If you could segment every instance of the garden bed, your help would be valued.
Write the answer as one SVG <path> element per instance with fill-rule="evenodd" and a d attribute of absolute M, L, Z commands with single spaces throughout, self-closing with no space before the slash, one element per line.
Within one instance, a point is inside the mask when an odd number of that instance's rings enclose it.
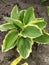
<path fill-rule="evenodd" d="M 47 22 L 48 23 L 46 29 L 49 33 L 49 18 L 47 14 L 46 7 L 47 4 L 48 6 L 49 2 L 48 0 L 43 4 L 41 4 L 40 0 L 0 0 L 0 24 L 5 23 L 4 19 L 3 21 L 3 16 L 8 16 L 9 18 L 10 14 L 10 13 L 14 5 L 17 5 L 19 9 L 19 10 L 30 7 L 31 6 L 33 6 L 35 10 L 35 13 L 36 17 L 44 17 L 44 18 Z M 30 57 L 26 60 L 23 60 L 18 64 L 21 65 L 21 63 L 28 62 L 29 64 L 30 65 L 49 65 L 49 44 L 45 45 L 39 44 L 41 45 L 34 44 L 32 50 L 33 50 L 31 54 L 30 53 Z M 0 65 L 10 65 L 10 62 L 16 58 L 18 56 L 19 56 L 15 49 L 15 48 L 5 53 L 2 53 L 1 48 L 2 42 L 6 33 L 7 32 L 0 32 Z"/>

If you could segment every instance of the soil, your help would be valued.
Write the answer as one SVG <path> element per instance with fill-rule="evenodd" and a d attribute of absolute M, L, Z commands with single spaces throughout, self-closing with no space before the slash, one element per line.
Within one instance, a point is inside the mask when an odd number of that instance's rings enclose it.
<path fill-rule="evenodd" d="M 3 20 L 3 16 L 10 16 L 10 13 L 14 5 L 18 5 L 19 10 L 30 7 L 31 6 L 33 6 L 35 9 L 35 13 L 36 17 L 44 17 L 44 18 L 47 22 L 48 23 L 46 29 L 47 32 L 49 32 L 49 18 L 46 11 L 46 6 L 48 6 L 49 4 L 49 0 L 48 0 L 42 4 L 41 4 L 40 0 L 0 0 L 0 24 L 2 24 L 6 22 Z M 29 64 L 30 65 L 49 65 L 49 44 L 44 45 L 40 44 L 41 45 L 34 44 L 32 48 L 33 52 L 32 50 L 32 53 L 31 53 L 29 58 L 25 60 L 23 60 L 18 64 L 20 65 L 25 62 L 28 62 Z M 2 42 L 4 38 L 4 37 L 7 32 L 1 32 L 0 30 L 0 65 L 10 65 L 10 62 L 15 59 L 15 58 L 19 56 L 19 54 L 15 51 L 17 50 L 13 49 L 5 53 L 2 53 L 1 48 Z"/>

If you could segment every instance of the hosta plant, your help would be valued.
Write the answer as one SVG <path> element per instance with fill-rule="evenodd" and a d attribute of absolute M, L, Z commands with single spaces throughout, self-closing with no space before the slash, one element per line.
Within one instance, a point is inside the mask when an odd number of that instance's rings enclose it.
<path fill-rule="evenodd" d="M 4 18 L 6 22 L 5 24 L 0 25 L 0 31 L 3 31 L 1 32 L 9 30 L 8 31 L 8 32 L 5 37 L 3 41 L 2 50 L 2 52 L 6 52 L 15 47 L 16 47 L 17 52 L 19 53 L 20 57 L 19 57 L 12 62 L 11 65 L 15 65 L 18 64 L 21 59 L 27 59 L 32 51 L 32 44 L 33 46 L 34 42 L 37 42 L 39 44 L 48 44 L 49 42 L 49 34 L 45 32 L 44 28 L 45 28 L 47 23 L 45 22 L 44 18 L 36 18 L 34 12 L 34 8 L 32 7 L 27 8 L 29 9 L 23 9 L 25 10 L 18 11 L 18 7 L 16 6 L 15 5 L 11 12 L 11 16 L 9 17 L 4 17 Z M 25 63 L 23 64 L 24 65 L 25 65 Z M 27 62 L 26 64 L 27 65 Z"/>

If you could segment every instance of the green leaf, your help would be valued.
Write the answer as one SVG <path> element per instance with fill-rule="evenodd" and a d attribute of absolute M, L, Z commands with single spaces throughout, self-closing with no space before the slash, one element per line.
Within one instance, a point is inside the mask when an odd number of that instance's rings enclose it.
<path fill-rule="evenodd" d="M 29 23 L 37 25 L 39 28 L 44 29 L 46 26 L 47 22 L 44 21 L 44 18 L 36 18 L 34 19 Z"/>
<path fill-rule="evenodd" d="M 23 25 L 21 21 L 20 20 L 16 20 L 15 19 L 14 24 L 22 29 L 23 29 Z"/>
<path fill-rule="evenodd" d="M 38 26 L 34 25 L 30 26 L 25 27 L 21 34 L 22 34 L 22 36 L 31 38 L 35 38 L 41 36 L 42 35 L 42 31 L 41 30 Z"/>
<path fill-rule="evenodd" d="M 16 19 L 13 19 L 9 17 L 4 17 L 5 21 L 7 21 L 9 23 L 14 24 L 22 29 L 23 27 L 23 25 L 21 21 Z"/>
<path fill-rule="evenodd" d="M 47 6 L 47 11 L 49 17 L 49 6 Z"/>
<path fill-rule="evenodd" d="M 44 18 L 35 18 L 33 19 L 32 19 L 30 23 L 34 24 L 40 22 L 44 22 Z"/>
<path fill-rule="evenodd" d="M 21 10 L 19 14 L 19 20 L 23 22 L 24 14 L 26 10 Z"/>
<path fill-rule="evenodd" d="M 27 9 L 24 15 L 23 23 L 24 22 L 26 24 L 27 24 L 31 21 L 32 17 L 34 20 L 35 16 L 34 13 L 34 9 L 35 8 L 31 7 Z"/>
<path fill-rule="evenodd" d="M 32 43 L 33 44 L 31 40 L 29 38 L 25 38 L 21 37 L 19 40 L 17 48 L 17 50 L 21 56 L 25 59 L 26 58 L 30 55 L 32 47 Z"/>
<path fill-rule="evenodd" d="M 11 18 L 16 19 L 18 19 L 18 9 L 17 5 L 13 7 L 11 14 Z"/>
<path fill-rule="evenodd" d="M 18 35 L 18 31 L 17 33 L 15 29 L 14 29 L 10 31 L 9 31 L 7 35 L 6 34 L 4 41 L 3 39 L 2 51 L 5 52 L 13 48 L 14 48 L 15 44 L 16 45 L 15 41 L 16 42 Z"/>
<path fill-rule="evenodd" d="M 46 1 L 47 0 L 41 0 L 42 3 Z"/>
<path fill-rule="evenodd" d="M 7 30 L 15 28 L 16 27 L 12 24 L 7 23 L 0 25 L 0 31 L 7 31 Z"/>
<path fill-rule="evenodd" d="M 9 17 L 4 17 L 6 16 L 3 17 L 6 22 L 9 23 L 13 24 L 14 21 L 15 20 Z"/>
<path fill-rule="evenodd" d="M 34 41 L 40 44 L 45 44 L 49 43 L 49 34 L 44 32 L 42 36 L 41 34 L 41 36 L 34 39 Z"/>
<path fill-rule="evenodd" d="M 35 24 L 42 29 L 44 29 L 45 28 L 47 23 L 45 22 L 39 22 Z"/>

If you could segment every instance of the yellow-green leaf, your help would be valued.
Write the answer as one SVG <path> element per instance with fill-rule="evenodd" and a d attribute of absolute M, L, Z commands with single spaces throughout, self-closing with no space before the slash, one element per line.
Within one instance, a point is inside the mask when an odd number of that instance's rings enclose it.
<path fill-rule="evenodd" d="M 41 30 L 38 26 L 34 25 L 30 26 L 25 27 L 23 31 L 22 32 L 22 36 L 31 38 L 35 38 L 41 36 L 42 35 L 42 31 Z"/>
<path fill-rule="evenodd" d="M 14 30 L 9 31 L 5 37 L 3 41 L 2 50 L 4 52 L 5 52 L 13 48 L 16 44 L 15 42 L 16 42 L 18 36 L 18 32 L 14 29 Z"/>
<path fill-rule="evenodd" d="M 42 36 L 41 34 L 41 36 L 34 39 L 34 41 L 40 44 L 45 44 L 49 43 L 49 34 L 44 32 Z"/>
<path fill-rule="evenodd" d="M 13 23 L 17 26 L 21 28 L 22 29 L 23 29 L 23 25 L 21 21 L 19 20 L 15 20 Z"/>
<path fill-rule="evenodd" d="M 34 12 L 34 8 L 32 7 L 31 7 L 27 9 L 24 15 L 23 23 L 24 22 L 26 24 L 28 24 L 31 20 L 35 18 Z"/>
<path fill-rule="evenodd" d="M 47 23 L 45 22 L 39 22 L 34 25 L 37 25 L 39 28 L 44 29 L 45 28 Z"/>
<path fill-rule="evenodd" d="M 16 28 L 15 27 L 14 25 L 9 23 L 5 23 L 5 24 L 0 25 L 0 31 L 6 31 L 12 29 Z"/>
<path fill-rule="evenodd" d="M 37 18 L 33 19 L 30 23 L 32 24 L 30 25 L 34 24 L 38 26 L 39 28 L 44 29 L 46 26 L 47 22 L 44 21 L 44 18 Z"/>
<path fill-rule="evenodd" d="M 18 18 L 22 23 L 23 21 L 24 15 L 26 10 L 21 10 L 19 14 L 19 18 Z"/>
<path fill-rule="evenodd" d="M 14 24 L 22 29 L 23 27 L 23 25 L 21 21 L 17 19 L 13 19 L 9 17 L 4 17 L 5 21 L 7 21 L 9 23 L 13 24 L 14 26 Z"/>
<path fill-rule="evenodd" d="M 12 23 L 12 25 L 14 21 L 15 20 L 10 17 L 4 17 L 6 16 L 3 17 L 6 22 L 8 23 Z"/>
<path fill-rule="evenodd" d="M 18 5 L 14 6 L 11 12 L 11 18 L 16 19 L 18 19 L 18 14 L 19 16 L 18 11 L 18 7 L 17 6 Z"/>
<path fill-rule="evenodd" d="M 32 47 L 33 42 L 28 38 L 25 38 L 21 37 L 18 42 L 17 50 L 19 53 L 23 58 L 24 59 L 25 59 L 30 55 Z"/>

